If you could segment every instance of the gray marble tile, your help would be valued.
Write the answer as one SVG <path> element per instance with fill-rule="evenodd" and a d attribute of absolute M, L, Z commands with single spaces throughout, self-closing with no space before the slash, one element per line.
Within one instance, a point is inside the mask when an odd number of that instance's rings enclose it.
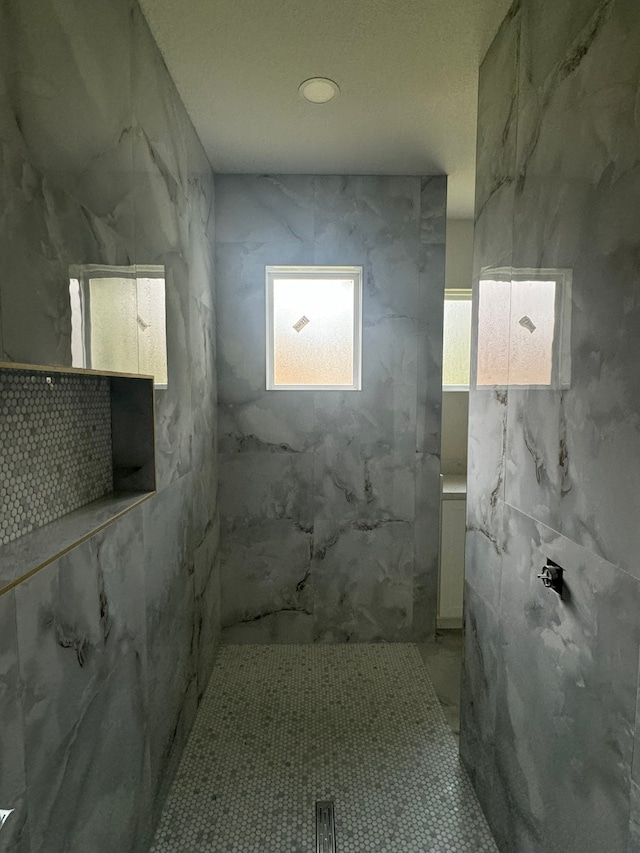
<path fill-rule="evenodd" d="M 362 392 L 316 392 L 314 396 L 315 427 L 318 435 L 336 434 L 349 440 L 357 437 L 364 446 L 381 450 L 388 448 L 403 454 L 415 453 L 416 444 L 417 378 L 417 325 L 414 321 L 401 318 L 388 318 L 363 325 L 363 365 Z"/>
<path fill-rule="evenodd" d="M 180 150 L 184 144 L 183 139 L 170 140 L 171 146 L 157 141 L 147 135 L 147 129 L 136 119 L 133 144 L 133 167 L 135 218 L 135 261 L 140 264 L 163 264 L 179 268 L 178 260 L 183 261 L 188 242 L 189 209 L 186 184 L 178 184 L 170 167 L 181 168 L 181 163 L 166 164 L 165 159 L 182 160 L 184 152 Z M 164 154 L 165 147 L 169 149 L 171 156 Z M 184 290 L 185 299 L 188 294 L 188 286 Z"/>
<path fill-rule="evenodd" d="M 424 178 L 421 187 L 420 266 L 418 288 L 418 303 L 419 331 L 417 338 L 418 387 L 417 392 L 417 450 L 429 453 L 440 453 L 442 393 L 442 338 L 444 297 L 446 184 L 446 178 Z"/>
<path fill-rule="evenodd" d="M 261 614 L 259 619 L 239 622 L 226 626 L 223 622 L 222 636 L 224 645 L 230 644 L 247 645 L 278 644 L 312 644 L 314 639 L 313 622 L 312 615 L 304 610 L 300 610 L 295 607 L 292 609 L 286 608 L 280 609 Z"/>
<path fill-rule="evenodd" d="M 640 786 L 632 779 L 630 793 L 630 809 L 629 836 L 628 845 L 626 849 L 627 853 L 638 853 L 640 850 Z"/>
<path fill-rule="evenodd" d="M 464 600 L 464 640 L 461 687 L 460 730 L 460 754 L 491 826 L 495 826 L 496 802 L 494 791 L 495 765 L 494 753 L 497 689 L 498 655 L 500 650 L 500 628 L 495 610 L 480 598 L 470 586 L 465 585 Z"/>
<path fill-rule="evenodd" d="M 217 507 L 210 509 L 209 521 L 203 529 L 194 522 L 194 568 L 195 622 L 194 643 L 196 655 L 198 702 L 202 696 L 211 674 L 214 658 L 220 641 L 221 623 L 220 538 L 220 525 Z M 194 517 L 196 513 L 197 495 L 194 487 Z M 193 474 L 194 485 L 197 479 L 197 473 Z M 207 492 L 202 492 L 203 500 Z"/>
<path fill-rule="evenodd" d="M 3 310 L 5 359 L 30 363 L 70 364 L 68 285 L 69 263 L 125 263 L 133 245 L 131 182 L 131 128 L 129 6 L 127 2 L 113 4 L 93 15 L 86 8 L 71 16 L 47 0 L 43 3 L 5 4 L 1 37 L 4 73 L 11 76 L 11 83 L 1 87 L 0 110 L 6 143 L 4 156 L 3 209 L 11 212 L 0 232 L 0 249 L 3 259 L 3 278 L 0 288 Z M 96 30 L 102 37 L 94 42 L 89 66 L 84 51 Z M 84 74 L 77 70 L 84 63 Z"/>
<path fill-rule="evenodd" d="M 503 389 L 491 391 L 475 391 L 477 372 L 479 280 L 486 268 L 509 268 L 512 263 L 514 201 L 517 159 L 519 33 L 521 24 L 520 2 L 514 2 L 483 61 L 479 81 L 473 277 L 474 283 L 471 358 L 471 392 L 469 403 L 469 479 L 468 508 L 473 525 L 488 529 L 491 505 L 482 508 L 477 505 L 480 496 L 491 494 L 491 503 L 504 496 L 504 452 L 507 394 Z"/>
<path fill-rule="evenodd" d="M 433 314 L 441 312 L 445 178 L 314 177 L 311 183 L 226 175 L 216 186 L 218 218 L 229 215 L 229 226 L 218 223 L 216 261 L 218 285 L 219 383 L 219 445 L 224 467 L 220 508 L 227 521 L 222 534 L 223 619 L 227 636 L 258 640 L 309 638 L 309 625 L 318 600 L 315 586 L 307 615 L 296 609 L 295 585 L 300 579 L 297 555 L 290 570 L 288 553 L 283 570 L 271 563 L 276 536 L 283 536 L 280 552 L 292 551 L 285 543 L 301 535 L 278 517 L 293 518 L 317 538 L 319 525 L 332 527 L 349 521 L 375 528 L 393 519 L 410 527 L 415 516 L 417 416 L 419 399 L 423 424 L 420 441 L 439 446 L 439 345 L 434 341 L 423 355 L 428 364 L 418 380 L 418 338 L 439 335 Z M 277 264 L 363 264 L 365 268 L 363 348 L 363 390 L 359 392 L 264 392 L 264 265 Z M 432 622 L 433 552 L 438 526 L 437 517 L 425 523 L 424 557 L 416 585 L 422 627 Z M 293 238 L 281 228 L 298 204 L 308 205 L 308 215 Z M 231 601 L 252 601 L 257 589 L 260 593 L 251 613 L 226 614 Z M 411 564 L 409 597 L 413 595 L 413 534 L 411 530 Z M 299 496 L 314 498 L 310 517 Z M 391 623 L 385 613 L 372 615 L 386 625 Z M 250 589 L 237 588 L 255 577 Z M 250 536 L 249 552 L 240 537 Z M 363 599 L 373 598 L 371 591 L 362 591 Z M 428 469 L 438 481 L 434 463 Z M 238 618 L 254 620 L 237 626 Z M 377 628 L 370 636 L 383 637 Z M 256 480 L 246 475 L 258 471 Z"/>
<path fill-rule="evenodd" d="M 0 245 L 5 273 L 0 286 L 0 298 L 2 302 L 3 342 L 6 360 L 19 362 L 70 366 L 71 362 L 71 316 L 69 298 L 69 265 L 83 263 L 126 263 L 128 248 L 110 225 L 102 228 L 98 217 L 84 211 L 78 200 L 56 185 L 54 179 L 37 174 L 27 161 L 21 161 L 19 169 L 31 177 L 14 189 L 10 202 L 12 213 L 11 219 L 0 235 Z"/>
<path fill-rule="evenodd" d="M 196 598 L 200 596 L 211 586 L 216 589 L 218 598 L 220 598 L 219 558 L 220 546 L 220 516 L 216 513 L 212 518 L 200 537 L 194 539 L 194 587 Z M 216 630 L 219 631 L 220 625 L 218 624 Z"/>
<path fill-rule="evenodd" d="M 217 175 L 216 180 L 216 237 L 218 241 L 240 243 L 263 242 L 283 244 L 302 244 L 312 242 L 314 223 L 314 177 L 301 175 L 263 176 Z"/>
<path fill-rule="evenodd" d="M 471 392 L 471 456 L 467 577 L 474 590 L 466 605 L 474 619 L 499 600 L 497 662 L 498 695 L 491 791 L 484 804 L 501 848 L 536 852 L 551 850 L 638 850 L 637 774 L 631 763 L 636 715 L 638 566 L 634 519 L 638 513 L 638 465 L 636 351 L 637 304 L 635 262 L 639 223 L 635 85 L 639 66 L 640 14 L 631 0 L 556 4 L 526 0 L 508 16 L 480 71 L 475 275 L 486 265 L 519 268 L 570 268 L 573 274 L 571 313 L 571 382 L 562 390 L 509 389 L 508 407 L 484 392 Z M 565 566 L 568 591 L 562 602 L 535 578 L 547 555 Z M 470 740 L 480 728 L 471 717 L 465 759 L 482 764 L 482 748 Z M 500 579 L 488 570 L 503 552 Z"/>
<path fill-rule="evenodd" d="M 58 762 L 62 762 L 69 778 L 84 781 L 71 792 L 60 791 L 52 805 L 46 823 L 39 819 L 33 829 L 32 851 L 47 853 L 53 849 L 98 849 L 115 853 L 123 850 L 146 851 L 151 831 L 147 757 L 143 750 L 145 727 L 142 705 L 144 700 L 138 659 L 130 652 L 119 663 L 86 709 L 74 732 L 74 750 L 66 757 L 58 750 L 51 771 L 53 776 Z M 30 790 L 31 812 L 41 809 L 41 803 L 34 800 Z M 105 726 L 103 715 L 111 722 Z"/>
<path fill-rule="evenodd" d="M 505 481 L 505 448 L 507 433 L 508 401 L 508 392 L 497 389 L 495 390 L 473 390 L 469 396 L 468 449 L 468 470 L 467 515 L 469 528 L 483 530 L 495 536 L 500 525 L 496 521 L 497 506 L 504 499 Z"/>
<path fill-rule="evenodd" d="M 445 175 L 434 175 L 420 178 L 420 243 L 423 251 L 429 246 L 435 247 L 444 245 L 446 240 L 446 229 L 447 179 Z"/>
<path fill-rule="evenodd" d="M 23 697 L 31 850 L 45 852 L 55 849 L 143 850 L 151 829 L 145 674 L 146 642 L 142 581 L 138 569 L 142 560 L 141 509 L 131 513 L 106 533 L 99 534 L 16 588 L 18 640 Z"/>
<path fill-rule="evenodd" d="M 522 45 L 521 57 L 526 85 L 542 93 L 548 93 L 550 89 L 574 70 L 590 48 L 594 39 L 611 14 L 611 3 L 601 0 L 568 0 L 563 4 L 522 2 Z"/>
<path fill-rule="evenodd" d="M 191 438 L 193 427 L 190 375 L 191 364 L 189 344 L 190 330 L 189 271 L 185 258 L 188 234 L 183 233 L 187 219 L 187 204 L 184 186 L 175 184 L 175 176 L 154 149 L 154 144 L 139 124 L 136 133 L 134 155 L 135 217 L 136 229 L 136 258 L 139 263 L 164 265 L 166 312 L 170 321 L 167 325 L 167 355 L 168 389 L 158 389 L 156 395 L 156 450 L 158 487 L 162 488 L 191 469 Z M 181 168 L 180 148 L 185 142 L 178 138 L 173 155 L 175 169 Z"/>
<path fill-rule="evenodd" d="M 187 127 L 187 155 L 188 185 L 187 192 L 189 241 L 189 278 L 191 295 L 201 304 L 213 310 L 215 305 L 214 254 L 215 214 L 215 183 L 214 176 L 199 139 L 190 127 Z"/>
<path fill-rule="evenodd" d="M 192 296 L 190 307 L 190 328 L 189 344 L 191 356 L 191 403 L 193 415 L 192 452 L 192 495 L 194 538 L 196 544 L 203 538 L 207 529 L 216 519 L 218 511 L 217 483 L 218 477 L 218 446 L 216 355 L 215 326 L 215 313 Z"/>
<path fill-rule="evenodd" d="M 448 725 L 454 735 L 459 739 L 460 725 L 460 686 L 463 642 L 462 631 L 458 629 L 441 629 L 436 632 L 435 641 L 415 644 L 426 667 L 445 718 Z"/>
<path fill-rule="evenodd" d="M 167 329 L 168 388 L 157 390 L 155 400 L 156 424 L 156 456 L 157 486 L 160 490 L 192 469 L 192 445 L 193 423 L 191 380 L 191 360 L 189 351 L 190 309 L 187 290 L 188 274 L 183 263 L 172 259 L 171 266 L 166 267 L 167 272 L 166 285 L 167 315 L 173 318 Z"/>
<path fill-rule="evenodd" d="M 640 849 L 640 753 L 636 745 L 640 736 L 640 668 L 639 666 L 638 687 L 636 695 L 636 702 L 633 759 L 631 769 L 631 775 L 629 797 L 629 835 L 627 853 L 638 853 Z"/>
<path fill-rule="evenodd" d="M 508 536 L 502 576 L 501 615 L 503 642 L 501 653 L 495 739 L 497 780 L 508 790 L 510 819 L 503 828 L 503 840 L 528 839 L 521 849 L 551 849 L 591 851 L 626 850 L 629 821 L 629 793 L 636 708 L 636 692 L 640 630 L 637 624 L 640 586 L 634 578 L 529 517 L 510 508 L 507 523 Z M 536 577 L 548 556 L 563 567 L 566 588 L 562 598 L 544 587 Z"/>
<path fill-rule="evenodd" d="M 24 751 L 24 730 L 22 704 L 22 693 L 19 672 L 15 601 L 14 592 L 10 591 L 0 597 L 0 716 L 2 723 L 0 734 L 0 809 L 14 810 L 0 831 L 0 852 L 5 853 L 29 853 L 30 849 L 27 808 L 27 798 Z"/>
<path fill-rule="evenodd" d="M 505 545 L 504 517 L 505 509 L 503 501 L 498 499 L 492 508 L 489 499 L 485 505 L 491 514 L 479 516 L 467 510 L 465 546 L 465 581 L 485 603 L 493 607 L 498 607 L 500 597 L 502 562 Z"/>
<path fill-rule="evenodd" d="M 137 3 L 132 5 L 132 49 L 131 88 L 132 106 L 138 134 L 142 134 L 148 150 L 148 155 L 154 162 L 156 169 L 172 198 L 173 205 L 158 205 L 157 212 L 166 214 L 175 212 L 179 191 L 186 193 L 188 178 L 188 134 L 194 133 L 179 95 L 142 13 Z M 139 227 L 144 224 L 138 219 L 136 238 L 139 248 Z M 145 169 L 146 173 L 155 177 L 155 172 Z M 140 165 L 136 157 L 136 168 Z"/>
<path fill-rule="evenodd" d="M 211 581 L 200 596 L 196 597 L 195 605 L 197 630 L 197 702 L 200 702 L 211 679 L 215 658 L 221 642 L 221 603 L 219 578 L 220 572 L 220 556 L 216 555 L 211 574 Z M 218 582 L 213 582 L 214 576 Z"/>
<path fill-rule="evenodd" d="M 196 701 L 200 701 L 211 676 L 215 656 L 220 642 L 221 622 L 220 535 L 218 488 L 219 467 L 218 462 L 216 299 L 214 273 L 214 205 L 215 191 L 213 174 L 200 142 L 191 126 L 187 122 L 188 220 L 188 253 L 190 300 L 190 327 L 189 344 L 191 355 L 190 377 L 193 418 L 191 496 L 194 573 L 194 630 L 193 643 L 196 677 Z"/>
<path fill-rule="evenodd" d="M 220 641 L 221 627 L 221 598 L 219 536 L 219 525 L 215 524 L 208 529 L 203 539 L 195 545 L 194 556 L 195 611 L 196 628 L 195 637 L 197 652 L 197 672 L 198 700 L 200 700 L 209 681 L 216 652 Z"/>
<path fill-rule="evenodd" d="M 439 565 L 440 482 L 440 456 L 422 453 L 416 453 L 415 460 L 416 492 L 415 497 L 413 611 L 412 623 L 414 642 L 421 642 L 433 639 L 435 632 L 437 612 Z"/>
<path fill-rule="evenodd" d="M 410 635 L 413 603 L 413 524 L 405 522 L 355 522 L 349 525 L 318 521 L 314 531 L 314 552 L 311 577 L 314 605 L 314 635 L 317 642 L 352 642 L 399 641 Z"/>
<path fill-rule="evenodd" d="M 383 441 L 376 443 L 352 436 L 325 434 L 315 453 L 314 491 L 315 495 L 315 522 L 332 520 L 337 522 L 351 520 L 374 522 L 378 520 L 412 522 L 414 518 L 416 489 L 415 454 L 398 450 L 393 446 L 393 439 L 387 444 Z"/>
<path fill-rule="evenodd" d="M 418 313 L 418 285 L 420 266 L 419 238 L 420 234 L 421 186 L 420 179 L 408 177 L 342 176 L 340 177 L 315 177 L 315 218 L 314 263 L 362 265 L 364 269 L 363 296 L 363 315 L 365 322 L 394 317 L 415 319 Z"/>
<path fill-rule="evenodd" d="M 491 223 L 491 250 L 495 251 L 495 241 L 500 240 L 501 232 L 492 202 L 493 197 L 512 184 L 515 176 L 515 165 L 518 121 L 518 85 L 519 35 L 521 19 L 520 2 L 513 3 L 482 63 L 479 82 L 476 178 L 476 227 L 482 220 L 484 212 Z M 508 206 L 506 218 L 502 220 L 506 227 L 503 235 L 510 239 L 512 207 Z M 504 265 L 504 257 L 499 253 L 493 258 L 484 257 L 483 264 Z M 476 239 L 476 254 L 479 246 Z"/>
<path fill-rule="evenodd" d="M 74 14 L 50 1 L 5 4 L 3 19 L 3 46 L 4 66 L 21 85 L 11 87 L 10 109 L 12 115 L 10 139 L 11 156 L 21 155 L 31 164 L 34 174 L 52 176 L 54 185 L 69 192 L 91 214 L 115 226 L 114 231 L 132 238 L 129 193 L 131 162 L 131 53 L 130 26 L 131 4 L 125 1 L 111 4 L 92 15 L 88 9 L 80 9 Z M 36 190 L 34 200 L 46 209 L 48 199 L 41 196 L 26 173 L 23 190 Z M 92 53 L 88 63 L 86 53 L 90 48 Z"/>
<path fill-rule="evenodd" d="M 10 1 L 0 8 L 0 120 L 3 130 L 0 243 L 4 271 L 0 285 L 0 347 L 3 359 L 59 365 L 70 363 L 69 265 L 157 263 L 167 267 L 169 389 L 156 395 L 159 484 L 165 491 L 92 537 L 15 589 L 25 727 L 32 850 L 146 851 L 153 820 L 151 801 L 163 781 L 167 785 L 198 701 L 196 672 L 203 683 L 210 669 L 220 624 L 216 479 L 214 297 L 212 276 L 213 178 L 200 144 L 138 6 L 130 0 L 115 0 L 98 8 L 65 6 L 49 0 Z M 50 531 L 62 549 L 93 532 L 72 519 L 64 531 Z M 32 546 L 10 556 L 18 575 L 34 555 Z M 2 712 L 12 733 L 16 724 L 9 706 Z M 0 833 L 0 847 L 11 838 L 8 822 Z M 197 465 L 197 474 L 188 482 L 184 476 Z M 96 527 L 105 522 L 100 511 L 95 514 Z M 3 760 L 0 785 L 10 763 Z M 0 599 L 5 607 L 13 593 Z"/>
<path fill-rule="evenodd" d="M 154 815 L 158 813 L 174 773 L 183 746 L 194 717 L 197 699 L 197 663 L 194 639 L 196 625 L 194 583 L 194 545 L 190 523 L 190 504 L 191 476 L 181 478 L 160 492 L 144 506 L 144 520 L 145 559 L 144 566 L 145 600 L 148 658 L 149 734 L 152 790 L 157 791 L 154 803 Z"/>
<path fill-rule="evenodd" d="M 238 403 L 265 393 L 266 383 L 265 299 L 265 265 L 307 265 L 313 263 L 313 247 L 311 243 L 264 242 L 260 243 L 221 242 L 218 237 L 216 248 L 216 275 L 219 282 L 217 305 L 218 314 L 219 382 L 220 400 L 227 403 Z M 269 392 L 281 398 L 294 392 Z"/>
<path fill-rule="evenodd" d="M 315 424 L 315 409 L 313 402 L 309 404 L 309 396 L 306 391 L 303 398 L 294 392 L 263 392 L 255 395 L 248 395 L 244 402 L 232 403 L 220 402 L 218 406 L 218 444 L 221 453 L 255 452 L 272 453 L 303 453 L 312 451 L 318 440 Z M 331 392 L 332 396 L 340 392 Z"/>
<path fill-rule="evenodd" d="M 103 191 L 109 191 L 104 166 L 118 149 L 117 139 L 130 126 L 131 106 L 131 54 L 130 27 L 131 3 L 124 1 L 105 6 L 92 15 L 84 8 L 74 14 L 50 1 L 27 0 L 18 4 L 5 4 L 3 11 L 3 54 L 6 58 L 6 67 L 25 83 L 11 90 L 12 104 L 16 115 L 20 117 L 19 131 L 34 166 L 39 172 L 64 176 L 64 182 L 71 182 L 74 195 L 78 188 L 85 188 L 91 195 L 81 195 L 83 204 L 93 209 L 92 201 L 97 198 L 104 203 Z M 119 167 L 107 169 L 114 177 L 131 169 L 131 159 L 124 157 Z M 93 50 L 91 64 L 85 62 L 89 44 Z M 103 182 L 100 186 L 94 179 L 101 171 Z M 76 132 L 68 134 L 72 123 Z M 96 29 L 101 35 L 100 40 L 95 38 Z M 11 140 L 14 144 L 18 139 L 12 134 Z"/>
<path fill-rule="evenodd" d="M 187 134 L 192 132 L 184 109 L 140 11 L 136 8 L 133 17 L 133 36 L 132 96 L 135 123 L 134 134 L 133 169 L 135 212 L 136 262 L 143 264 L 160 264 L 165 266 L 166 312 L 171 321 L 167 327 L 168 389 L 156 392 L 156 404 L 158 485 L 162 488 L 191 470 L 193 421 L 191 401 L 190 312 L 189 226 L 190 222 L 188 197 Z"/>
<path fill-rule="evenodd" d="M 512 259 L 513 221 L 516 163 L 520 3 L 516 2 L 503 22 L 482 64 L 479 82 L 474 247 L 474 277 L 471 373 L 472 390 L 469 395 L 468 480 L 464 608 L 465 640 L 461 694 L 460 753 L 494 833 L 508 812 L 501 788 L 496 788 L 494 744 L 498 666 L 501 650 L 501 628 L 498 615 L 503 544 L 503 511 L 508 394 L 501 389 L 475 390 L 477 346 L 478 284 L 482 271 L 487 267 L 510 267 Z"/>
<path fill-rule="evenodd" d="M 256 452 L 226 453 L 220 455 L 219 486 L 220 504 L 225 519 L 249 520 L 290 519 L 304 528 L 311 528 L 314 520 L 312 497 L 312 490 L 314 458 L 312 453 L 270 452 Z"/>
<path fill-rule="evenodd" d="M 255 642 L 256 629 L 262 630 L 262 622 L 270 626 L 276 614 L 295 614 L 294 617 L 284 616 L 279 621 L 294 622 L 303 628 L 312 616 L 313 601 L 310 582 L 313 530 L 289 519 L 227 519 L 222 522 L 221 549 L 222 619 L 225 641 L 244 642 L 243 635 L 251 636 Z M 272 641 L 270 632 L 261 642 Z M 305 635 L 296 641 L 305 642 Z"/>
<path fill-rule="evenodd" d="M 573 273 L 571 316 L 571 386 L 561 391 L 520 391 L 515 394 L 508 422 L 507 501 L 637 576 L 636 544 L 625 531 L 640 507 L 635 484 L 640 473 L 640 447 L 637 431 L 637 390 L 631 365 L 637 361 L 637 278 L 634 268 L 640 224 L 636 136 L 626 132 L 629 117 L 635 114 L 635 94 L 624 83 L 640 69 L 640 60 L 629 44 L 640 37 L 640 22 L 634 4 L 622 2 L 611 4 L 588 3 L 551 45 L 554 51 L 564 43 L 568 53 L 561 65 L 548 65 L 526 52 L 520 96 L 523 129 L 517 138 L 520 178 L 514 213 L 514 267 L 569 267 Z M 538 43 L 547 31 L 548 22 L 531 15 L 522 36 L 528 44 Z M 602 82 L 619 93 L 615 109 L 602 107 Z M 629 174 L 621 183 L 613 175 Z"/>

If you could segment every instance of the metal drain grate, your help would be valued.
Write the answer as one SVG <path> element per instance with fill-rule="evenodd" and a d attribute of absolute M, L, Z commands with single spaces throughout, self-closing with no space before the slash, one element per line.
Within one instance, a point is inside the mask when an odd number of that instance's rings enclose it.
<path fill-rule="evenodd" d="M 316 801 L 316 853 L 336 853 L 335 834 L 335 820 L 334 803 L 331 801 Z"/>

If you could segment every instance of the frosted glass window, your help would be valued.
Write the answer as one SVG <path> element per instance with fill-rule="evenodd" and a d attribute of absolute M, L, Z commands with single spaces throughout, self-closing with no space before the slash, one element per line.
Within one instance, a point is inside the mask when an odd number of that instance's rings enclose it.
<path fill-rule="evenodd" d="M 479 288 L 477 382 L 478 386 L 498 385 L 505 386 L 537 386 L 568 387 L 570 383 L 570 331 L 571 271 L 562 269 L 552 270 L 518 270 L 510 270 L 510 277 L 481 279 Z"/>
<path fill-rule="evenodd" d="M 359 390 L 361 386 L 361 305 L 362 271 L 360 267 L 266 267 L 267 340 L 267 389 L 294 390 L 311 389 Z"/>
<path fill-rule="evenodd" d="M 471 316 L 471 290 L 447 290 L 445 294 L 443 334 L 443 385 L 445 389 L 468 389 L 469 384 L 470 364 Z"/>
<path fill-rule="evenodd" d="M 509 356 L 509 385 L 550 385 L 552 380 L 553 345 L 554 341 L 556 281 L 513 281 L 511 292 Z"/>
<path fill-rule="evenodd" d="M 509 377 L 509 328 L 511 280 L 480 280 L 479 295 L 478 328 L 477 385 L 508 385 Z"/>
<path fill-rule="evenodd" d="M 166 324 L 164 266 L 145 267 L 137 266 L 115 267 L 89 265 L 73 268 L 70 280 L 70 295 L 72 319 L 72 365 L 119 373 L 154 375 L 155 387 L 167 387 Z"/>
<path fill-rule="evenodd" d="M 93 278 L 89 280 L 89 286 L 91 317 L 91 335 L 90 340 L 91 366 L 97 369 L 125 373 L 138 372 L 138 339 L 136 318 L 137 314 L 136 280 L 114 278 Z"/>

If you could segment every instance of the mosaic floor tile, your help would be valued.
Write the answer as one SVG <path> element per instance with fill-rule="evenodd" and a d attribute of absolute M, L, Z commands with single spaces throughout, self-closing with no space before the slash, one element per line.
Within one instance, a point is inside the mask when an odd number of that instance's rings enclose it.
<path fill-rule="evenodd" d="M 315 801 L 335 801 L 337 850 L 347 853 L 498 853 L 457 753 L 456 741 L 447 726 L 418 650 L 410 644 L 370 645 L 328 645 L 222 646 L 156 833 L 151 853 L 311 853 L 315 848 Z"/>

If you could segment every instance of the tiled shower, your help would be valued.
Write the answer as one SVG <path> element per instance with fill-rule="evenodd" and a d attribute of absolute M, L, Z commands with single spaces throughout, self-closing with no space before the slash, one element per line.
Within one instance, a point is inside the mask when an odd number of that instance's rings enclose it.
<path fill-rule="evenodd" d="M 2 566 L 0 599 L 0 808 L 13 810 L 0 830 L 1 853 L 147 851 L 214 667 L 261 657 L 257 643 L 271 644 L 269 665 L 293 643 L 309 644 L 301 653 L 322 658 L 324 645 L 352 642 L 416 642 L 433 636 L 436 602 L 442 297 L 446 190 L 445 177 L 225 176 L 215 177 L 135 0 L 63 7 L 52 0 L 9 0 L 0 11 L 0 210 L 0 358 L 15 374 L 0 387 L 3 510 L 0 549 L 24 540 L 59 511 L 111 491 L 104 381 L 50 383 L 42 394 L 64 394 L 63 412 L 43 414 L 11 364 L 71 368 L 69 271 L 83 265 L 153 265 L 166 270 L 168 388 L 155 391 L 155 482 L 142 502 L 20 582 L 21 565 Z M 520 853 L 632 853 L 640 849 L 639 778 L 637 751 L 638 619 L 637 524 L 638 407 L 634 365 L 638 312 L 638 96 L 640 13 L 634 0 L 521 0 L 512 7 L 481 69 L 474 296 L 484 269 L 572 269 L 571 383 L 562 389 L 497 388 L 471 391 L 465 655 L 460 749 L 500 849 Z M 262 290 L 265 264 L 362 264 L 365 271 L 365 393 L 297 396 L 263 391 Z M 535 577 L 547 557 L 565 566 L 569 598 L 557 598 Z M 7 426 L 16 413 L 30 423 L 23 448 L 6 449 Z M 25 500 L 36 473 L 47 501 Z M 221 637 L 239 645 L 215 659 Z"/>

